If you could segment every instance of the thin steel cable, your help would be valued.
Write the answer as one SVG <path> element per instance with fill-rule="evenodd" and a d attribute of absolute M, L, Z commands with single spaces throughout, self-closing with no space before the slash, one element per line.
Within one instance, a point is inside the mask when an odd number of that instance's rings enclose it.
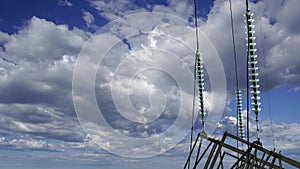
<path fill-rule="evenodd" d="M 266 68 L 266 58 L 264 50 L 263 36 L 262 26 L 261 21 L 261 17 L 259 17 L 260 34 L 261 38 L 262 51 L 262 55 L 264 59 L 264 73 L 265 83 L 267 90 L 269 87 L 268 78 Z M 274 131 L 273 126 L 273 121 L 271 108 L 270 99 L 270 95 L 268 91 L 267 93 L 267 105 L 269 106 L 267 106 L 269 113 L 270 118 L 271 132 L 273 146 L 275 149 L 276 145 L 275 147 Z M 260 5 L 258 2 L 258 16 L 260 16 Z"/>
<path fill-rule="evenodd" d="M 249 75 L 248 77 L 249 73 L 248 65 L 249 59 L 249 55 L 250 45 L 248 44 L 246 64 L 246 69 L 247 67 L 246 74 L 246 81 L 247 79 L 246 84 L 247 84 L 246 87 L 246 97 L 247 95 L 246 101 L 247 109 L 246 107 L 247 111 L 247 132 L 248 150 L 250 147 L 249 143 L 250 141 L 250 134 L 248 133 L 250 133 L 249 129 L 250 131 L 249 122 L 249 117 L 250 113 L 249 108 L 250 107 L 249 104 Z M 250 1 L 246 0 L 246 14 L 250 11 L 249 8 L 249 2 Z M 247 156 L 247 160 L 249 161 L 249 153 Z M 249 39 L 249 34 L 247 34 L 247 38 Z M 247 24 L 247 19 L 246 22 Z M 248 27 L 247 28 L 248 30 Z"/>
<path fill-rule="evenodd" d="M 194 85 L 193 89 L 194 87 L 193 92 L 193 98 L 192 113 L 192 125 L 191 129 L 190 144 L 190 149 L 189 153 L 191 153 L 192 148 L 193 134 L 194 128 L 194 124 L 195 108 L 195 104 L 196 88 L 196 56 L 195 58 L 194 73 L 194 78 L 193 85 Z M 190 163 L 189 161 L 188 169 L 190 168 Z"/>
<path fill-rule="evenodd" d="M 196 51 L 199 51 L 199 43 L 198 32 L 198 28 L 197 13 L 197 4 L 196 0 L 194 0 L 194 14 L 195 20 L 196 34 Z"/>
<path fill-rule="evenodd" d="M 236 50 L 236 46 L 234 32 L 233 14 L 232 13 L 232 5 L 231 0 L 229 0 L 230 6 L 231 22 L 231 26 L 232 40 L 233 46 L 234 58 L 235 72 L 236 84 L 236 88 L 239 89 L 238 71 L 237 58 Z"/>
<path fill-rule="evenodd" d="M 249 72 L 248 67 L 249 55 L 247 51 L 246 68 L 247 66 L 246 75 L 246 97 L 247 95 L 246 99 L 246 103 L 247 107 L 246 105 L 247 115 L 247 133 L 248 151 L 250 147 L 250 134 L 248 133 L 250 133 L 249 129 L 250 131 L 249 122 L 249 117 L 250 113 L 249 108 L 250 107 L 249 104 L 249 86 L 248 81 L 249 83 L 249 75 L 248 77 Z M 247 155 L 247 159 L 249 162 L 249 152 Z"/>
<path fill-rule="evenodd" d="M 230 12 L 231 28 L 231 32 L 233 48 L 234 60 L 235 73 L 236 89 L 238 92 L 239 88 L 238 71 L 237 64 L 237 59 L 236 48 L 234 32 L 233 14 L 232 9 L 232 4 L 231 0 L 229 0 Z M 238 138 L 239 134 L 239 124 L 238 120 L 239 114 L 239 106 L 237 103 L 237 112 L 236 116 L 237 120 L 236 129 L 236 135 Z M 237 145 L 237 149 L 238 147 L 238 139 L 236 143 Z M 236 94 L 238 94 L 237 92 Z"/>
<path fill-rule="evenodd" d="M 190 144 L 190 151 L 189 151 L 191 154 L 192 146 L 193 137 L 194 125 L 195 108 L 196 86 L 196 59 L 197 59 L 195 56 L 194 67 L 194 74 L 193 89 L 194 87 L 193 92 L 193 97 L 192 114 L 192 125 L 191 129 Z M 194 12 L 195 20 L 196 34 L 195 32 L 196 40 L 196 51 L 199 51 L 199 45 L 198 32 L 197 9 L 197 5 L 196 0 L 194 0 Z M 189 161 L 188 168 L 189 169 L 190 167 L 190 163 Z"/>
<path fill-rule="evenodd" d="M 250 148 L 250 134 L 248 133 L 250 133 L 249 129 L 250 131 L 249 122 L 249 117 L 250 113 L 249 108 L 250 107 L 249 104 L 249 75 L 248 77 L 249 73 L 248 65 L 249 59 L 249 54 L 250 46 L 248 43 L 248 47 L 246 57 L 247 55 L 246 62 L 246 69 L 247 67 L 246 72 L 246 102 L 247 118 L 247 140 L 248 144 L 247 145 L 248 151 Z M 246 0 L 246 14 L 248 13 L 249 9 L 248 4 L 248 0 Z M 249 157 L 249 153 L 247 153 L 247 161 L 249 161 L 250 155 Z M 247 34 L 247 38 L 249 39 L 249 34 Z M 247 20 L 246 21 L 247 23 Z M 247 28 L 248 30 L 248 27 Z"/>
<path fill-rule="evenodd" d="M 249 0 L 246 0 L 246 10 L 249 10 Z"/>

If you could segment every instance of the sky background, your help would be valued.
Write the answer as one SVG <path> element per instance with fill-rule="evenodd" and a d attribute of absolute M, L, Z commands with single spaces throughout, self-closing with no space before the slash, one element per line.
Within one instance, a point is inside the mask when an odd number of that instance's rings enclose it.
<path fill-rule="evenodd" d="M 192 97 L 190 76 L 183 73 L 186 68 L 192 68 L 195 47 L 193 1 L 169 0 L 162 1 L 146 0 L 137 1 L 131 0 L 101 1 L 49 0 L 45 1 L 33 0 L 22 1 L 12 0 L 1 0 L 0 5 L 0 168 L 9 169 L 21 169 L 50 168 L 54 169 L 113 168 L 182 168 L 188 152 L 189 132 L 186 128 L 190 123 L 187 113 L 191 112 Z M 254 14 L 259 66 L 262 110 L 259 116 L 260 120 L 261 138 L 264 146 L 270 149 L 275 148 L 283 154 L 300 161 L 300 61 L 299 57 L 300 31 L 300 0 L 263 0 L 250 2 L 250 9 Z M 214 72 L 221 68 L 209 68 L 214 52 L 209 51 L 212 44 L 223 66 L 226 83 L 225 93 L 218 90 L 211 94 L 213 89 L 210 74 L 205 74 L 206 89 L 205 96 L 208 114 L 212 114 L 222 108 L 222 117 L 208 120 L 209 125 L 218 127 L 212 136 L 217 137 L 226 130 L 235 134 L 235 77 L 230 20 L 229 2 L 222 0 L 197 1 L 199 7 L 197 12 L 200 33 L 200 48 L 203 52 L 204 64 L 207 70 Z M 105 120 L 117 132 L 129 137 L 140 138 L 145 141 L 137 143 L 114 137 L 104 129 L 96 132 L 101 138 L 85 133 L 79 123 L 72 99 L 72 84 L 76 61 L 79 57 L 83 58 L 91 52 L 106 54 L 101 63 L 91 61 L 91 66 L 81 65 L 80 68 L 97 68 L 94 88 L 96 99 Z M 232 0 L 238 63 L 238 74 L 245 103 L 246 45 L 244 24 L 245 2 L 241 0 Z M 177 20 L 172 17 L 168 20 L 158 17 L 133 17 L 125 19 L 127 15 L 142 12 L 161 12 L 182 18 Z M 79 102 L 86 103 L 83 98 L 89 77 L 85 74 L 79 78 Z M 112 153 L 116 151 L 135 155 L 157 153 L 154 157 L 140 159 L 121 157 Z M 172 127 L 170 135 L 162 137 L 159 143 L 144 139 L 153 136 L 157 136 Z M 135 111 L 122 104 L 122 97 L 127 95 Z M 253 113 L 250 124 L 251 139 L 255 140 Z M 112 43 L 115 39 L 119 40 L 108 52 L 104 50 L 106 45 Z M 145 67 L 160 67 L 162 71 L 151 69 L 135 73 Z M 120 112 L 115 102 L 121 103 L 121 108 L 130 111 Z M 200 116 L 196 121 L 196 133 L 200 128 Z M 177 118 L 182 116 L 182 120 L 172 128 Z M 151 33 L 139 33 L 141 27 Z M 183 136 L 179 141 L 172 132 Z M 216 96 L 222 97 L 226 94 L 226 100 L 218 100 Z M 108 24 L 118 18 L 117 25 Z M 184 108 L 183 114 L 178 113 L 180 106 Z M 134 22 L 136 27 L 126 27 Z M 137 36 L 126 37 L 131 32 Z M 99 141 L 101 148 L 93 143 Z M 91 109 L 83 109 L 88 113 Z"/>

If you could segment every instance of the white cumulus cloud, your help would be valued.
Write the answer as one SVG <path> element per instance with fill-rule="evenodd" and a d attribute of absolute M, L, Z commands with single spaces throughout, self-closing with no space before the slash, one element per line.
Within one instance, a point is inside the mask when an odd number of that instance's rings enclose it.
<path fill-rule="evenodd" d="M 73 6 L 73 3 L 68 0 L 58 0 L 58 4 L 61 6 L 65 6 L 69 7 Z"/>

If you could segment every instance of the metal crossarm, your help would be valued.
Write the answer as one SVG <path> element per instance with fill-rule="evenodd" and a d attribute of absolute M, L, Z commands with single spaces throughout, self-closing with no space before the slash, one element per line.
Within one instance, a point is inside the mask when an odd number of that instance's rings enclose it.
<path fill-rule="evenodd" d="M 293 167 L 296 168 L 300 168 L 300 163 L 294 160 L 284 156 L 277 152 L 268 150 L 264 148 L 260 145 L 256 143 L 251 143 L 247 141 L 229 133 L 225 132 L 221 140 L 218 140 L 199 133 L 197 138 L 193 145 L 192 149 L 185 164 L 184 169 L 186 168 L 188 163 L 189 163 L 194 165 L 190 167 L 194 169 L 200 168 L 209 169 L 229 168 L 233 169 L 237 168 L 241 169 L 256 168 L 284 169 L 287 164 L 289 168 Z M 235 147 L 233 144 L 237 141 L 247 146 L 250 148 L 246 149 L 240 147 Z M 208 141 L 209 143 L 204 150 L 200 149 L 202 145 L 197 142 L 203 138 L 203 144 Z M 193 160 L 192 157 L 196 157 Z M 230 163 L 227 161 L 230 160 Z"/>

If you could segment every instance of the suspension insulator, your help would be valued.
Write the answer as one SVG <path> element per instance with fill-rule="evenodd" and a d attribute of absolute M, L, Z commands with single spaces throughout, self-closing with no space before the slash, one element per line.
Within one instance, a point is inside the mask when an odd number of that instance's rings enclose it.
<path fill-rule="evenodd" d="M 242 108 L 242 98 L 241 100 L 242 95 L 240 90 L 238 89 L 237 88 L 236 95 L 237 104 L 238 112 L 238 128 L 240 129 L 238 129 L 240 137 L 240 138 L 244 139 L 245 137 L 244 127 L 243 123 Z"/>
<path fill-rule="evenodd" d="M 259 95 L 260 93 L 258 84 L 259 80 L 258 76 L 259 76 L 257 64 L 258 64 L 258 61 L 256 60 L 257 56 L 255 53 L 256 53 L 257 49 L 255 48 L 256 44 L 254 41 L 256 38 L 254 37 L 255 31 L 252 29 L 254 28 L 253 21 L 254 23 L 253 14 L 248 9 L 246 13 L 247 33 L 246 31 L 247 37 L 248 56 L 249 62 L 248 60 L 249 79 L 250 85 L 252 97 L 251 96 L 252 104 L 251 102 L 252 107 L 252 111 L 254 112 L 256 116 L 255 118 L 257 130 L 257 137 L 259 142 L 259 134 L 258 119 L 258 115 L 261 110 L 260 105 L 262 104 L 259 102 L 260 98 Z"/>
<path fill-rule="evenodd" d="M 203 67 L 203 63 L 201 54 L 200 54 L 198 50 L 196 53 L 196 78 L 198 83 L 198 87 L 199 93 L 198 91 L 199 101 L 199 112 L 202 118 L 202 122 L 204 122 L 205 111 L 204 104 L 204 78 Z"/>

